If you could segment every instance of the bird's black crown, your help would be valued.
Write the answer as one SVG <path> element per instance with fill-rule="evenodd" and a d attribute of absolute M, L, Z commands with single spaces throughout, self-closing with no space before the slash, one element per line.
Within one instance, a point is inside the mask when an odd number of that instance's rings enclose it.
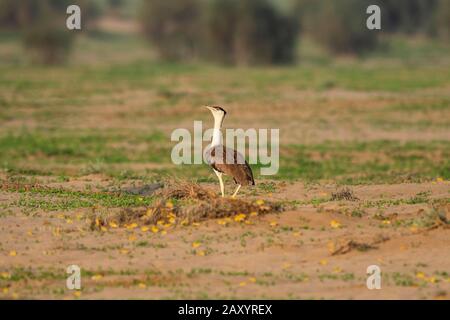
<path fill-rule="evenodd" d="M 210 106 L 213 108 L 217 110 L 220 110 L 224 112 L 224 114 L 228 114 L 227 113 L 222 107 L 218 106 Z"/>

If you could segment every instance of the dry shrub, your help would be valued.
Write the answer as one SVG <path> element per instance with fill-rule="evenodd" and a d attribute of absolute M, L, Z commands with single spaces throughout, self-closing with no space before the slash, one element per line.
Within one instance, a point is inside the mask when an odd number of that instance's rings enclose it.
<path fill-rule="evenodd" d="M 419 216 L 408 223 L 412 225 L 410 226 L 421 228 L 421 231 L 424 232 L 439 228 L 443 228 L 446 229 L 450 228 L 450 204 L 446 203 L 441 203 L 437 202 L 431 207 L 426 210 L 422 209 L 418 211 Z"/>
<path fill-rule="evenodd" d="M 248 214 L 253 212 L 259 215 L 275 212 L 279 212 L 283 210 L 283 206 L 279 203 L 260 200 L 247 200 L 241 199 L 223 198 L 195 183 L 183 182 L 179 182 L 167 185 L 155 195 L 158 199 L 152 207 L 145 209 L 124 209 L 117 213 L 107 216 L 98 213 L 94 213 L 90 220 L 92 229 L 108 228 L 112 223 L 117 225 L 117 227 L 126 227 L 134 223 L 138 226 L 155 225 L 174 225 L 178 224 L 185 225 L 212 219 L 231 217 L 241 213 Z"/>
<path fill-rule="evenodd" d="M 163 198 L 168 199 L 172 198 L 180 200 L 181 199 L 209 200 L 215 198 L 219 198 L 216 194 L 200 186 L 199 184 L 186 182 L 178 182 L 176 183 L 166 183 L 167 187 L 161 190 L 161 194 Z"/>

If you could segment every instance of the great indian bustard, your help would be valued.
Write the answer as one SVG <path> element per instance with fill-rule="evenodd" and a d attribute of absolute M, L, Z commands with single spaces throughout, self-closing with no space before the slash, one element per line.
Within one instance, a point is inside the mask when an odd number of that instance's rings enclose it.
<path fill-rule="evenodd" d="M 221 128 L 226 112 L 224 109 L 218 106 L 205 106 L 212 112 L 214 119 L 214 125 L 212 142 L 205 152 L 205 157 L 208 163 L 213 169 L 219 180 L 222 197 L 225 197 L 223 178 L 222 180 L 222 175 L 230 175 L 238 185 L 232 196 L 234 198 L 242 186 L 255 185 L 252 171 L 250 167 L 242 154 L 233 149 L 228 148 L 221 144 Z"/>

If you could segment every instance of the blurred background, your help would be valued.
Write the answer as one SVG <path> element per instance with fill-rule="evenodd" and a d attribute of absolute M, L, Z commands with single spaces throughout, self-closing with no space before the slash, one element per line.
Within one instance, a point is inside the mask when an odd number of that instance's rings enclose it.
<path fill-rule="evenodd" d="M 122 54 L 123 60 L 132 61 L 138 57 L 118 52 L 120 41 L 129 41 L 123 44 L 131 51 L 148 50 L 148 55 L 141 51 L 142 57 L 170 61 L 200 61 L 230 65 L 285 64 L 308 61 L 314 57 L 323 59 L 341 55 L 367 55 L 385 52 L 400 43 L 393 41 L 392 36 L 402 36 L 406 39 L 421 37 L 436 41 L 450 41 L 450 2 L 446 0 L 317 0 L 183 0 L 147 0 L 40 0 L 0 0 L 0 26 L 2 30 L 2 43 L 10 45 L 9 50 L 2 50 L 2 62 L 14 64 L 33 63 L 55 64 L 67 62 L 69 56 L 72 62 L 86 62 L 87 57 L 103 59 Z M 71 4 L 78 4 L 82 10 L 82 32 L 68 32 L 65 26 L 66 8 Z M 371 4 L 378 4 L 382 10 L 382 32 L 369 31 L 364 27 L 367 16 L 365 10 Z M 307 54 L 313 47 L 320 52 Z"/>
<path fill-rule="evenodd" d="M 210 115 L 199 107 L 206 104 L 222 104 L 230 111 L 226 124 L 234 127 L 281 128 L 282 168 L 279 177 L 314 179 L 345 177 L 347 182 L 376 179 L 382 174 L 408 180 L 450 175 L 445 157 L 449 139 L 450 0 L 146 0 L 0 0 L 0 161 L 5 172 L 13 173 L 69 175 L 103 173 L 116 177 L 136 177 L 175 170 L 170 163 L 170 132 L 177 127 L 191 128 L 193 119 L 210 121 Z M 382 8 L 382 31 L 371 31 L 366 28 L 366 7 L 376 3 Z M 82 31 L 66 30 L 66 7 L 76 3 L 82 8 Z M 360 155 L 360 167 L 351 166 Z M 197 169 L 181 173 L 194 175 Z M 426 148 L 427 156 L 417 152 Z M 401 154 L 392 160 L 394 151 Z"/>

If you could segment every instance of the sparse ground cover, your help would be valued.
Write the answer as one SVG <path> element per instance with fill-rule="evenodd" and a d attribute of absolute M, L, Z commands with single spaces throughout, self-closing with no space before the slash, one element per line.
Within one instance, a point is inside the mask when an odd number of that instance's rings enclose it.
<path fill-rule="evenodd" d="M 307 46 L 298 67 L 289 67 L 231 69 L 200 64 L 186 65 L 159 64 L 151 60 L 152 53 L 132 34 L 97 33 L 94 39 L 85 38 L 68 66 L 48 68 L 23 65 L 17 40 L 13 34 L 2 35 L 0 75 L 0 298 L 245 298 L 320 299 L 389 298 L 448 299 L 450 295 L 449 223 L 450 219 L 450 80 L 448 46 L 418 40 L 414 42 L 397 41 L 388 53 L 379 53 L 373 57 L 332 61 Z M 177 127 L 192 129 L 194 119 L 211 123 L 210 115 L 200 106 L 211 103 L 224 105 L 230 113 L 224 122 L 227 127 L 280 128 L 280 173 L 275 177 L 261 177 L 255 165 L 257 187 L 242 191 L 240 199 L 262 206 L 269 202 L 283 206 L 284 212 L 259 214 L 240 212 L 224 217 L 186 224 L 170 223 L 152 225 L 109 223 L 101 228 L 92 228 L 92 216 L 115 215 L 125 210 L 146 210 L 158 203 L 159 197 L 124 193 L 125 188 L 178 179 L 195 181 L 211 192 L 219 192 L 215 176 L 206 165 L 175 167 L 170 160 L 170 133 Z M 82 291 L 66 290 L 66 268 L 73 263 L 82 268 Z M 366 286 L 366 268 L 374 263 L 383 271 L 382 290 L 368 290 Z M 179 199 L 168 199 L 173 206 L 179 205 Z"/>

